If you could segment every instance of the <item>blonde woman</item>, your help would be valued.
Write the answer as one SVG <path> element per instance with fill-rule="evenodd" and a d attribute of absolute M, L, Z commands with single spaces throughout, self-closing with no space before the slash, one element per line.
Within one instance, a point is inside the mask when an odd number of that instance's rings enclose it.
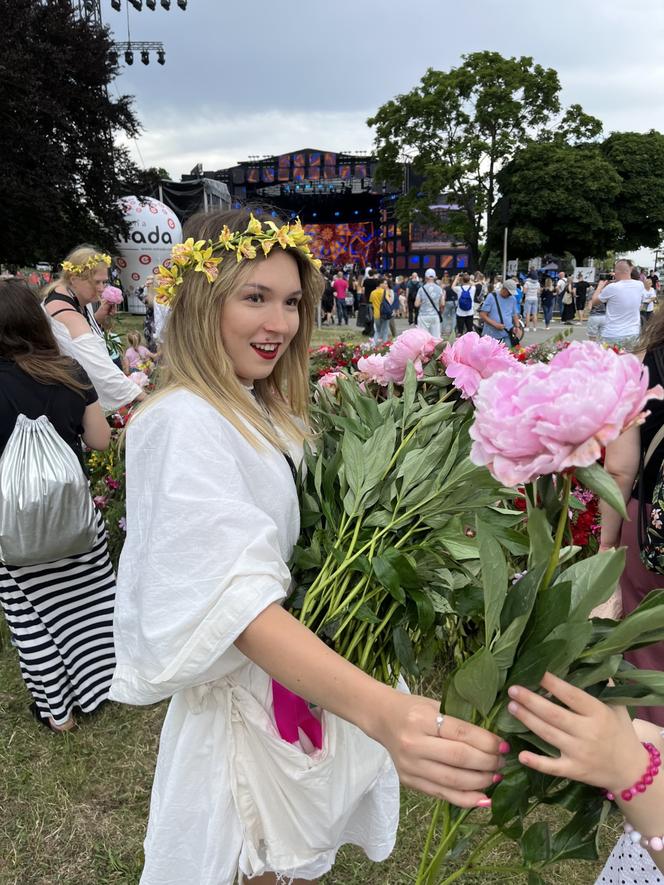
<path fill-rule="evenodd" d="M 118 663 L 110 695 L 117 701 L 146 705 L 172 697 L 162 732 L 152 796 L 141 885 L 230 885 L 245 876 L 255 883 L 315 881 L 331 869 L 340 844 L 353 841 L 375 860 L 385 859 L 394 845 L 399 803 L 397 774 L 406 785 L 469 807 L 490 805 L 485 793 L 502 764 L 499 738 L 452 717 L 439 717 L 437 701 L 402 693 L 375 681 L 345 661 L 281 607 L 291 583 L 287 565 L 299 533 L 299 507 L 293 473 L 307 435 L 309 341 L 323 284 L 301 226 L 263 223 L 244 212 L 228 212 L 190 220 L 187 235 L 209 242 L 210 256 L 206 269 L 181 246 L 179 268 L 159 285 L 159 296 L 171 304 L 161 389 L 133 419 L 126 434 L 128 535 L 120 563 L 115 628 Z M 287 742 L 276 727 L 284 695 L 302 714 Z"/>
<path fill-rule="evenodd" d="M 102 291 L 108 284 L 108 268 L 112 259 L 93 246 L 83 244 L 74 249 L 62 264 L 62 270 L 57 279 L 45 288 L 43 306 L 50 318 L 51 328 L 62 353 L 75 359 L 85 369 L 97 392 L 102 410 L 109 412 L 135 401 L 144 399 L 145 395 L 138 386 L 128 379 L 110 357 L 106 347 L 102 325 L 115 310 L 115 305 L 103 301 L 95 314 L 91 304 L 100 300 Z"/>

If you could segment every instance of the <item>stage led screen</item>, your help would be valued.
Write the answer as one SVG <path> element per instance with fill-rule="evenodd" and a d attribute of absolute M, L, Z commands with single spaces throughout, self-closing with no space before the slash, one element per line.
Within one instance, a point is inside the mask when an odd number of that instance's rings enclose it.
<path fill-rule="evenodd" d="M 314 255 L 324 262 L 339 265 L 357 262 L 363 266 L 371 265 L 375 267 L 379 246 L 379 239 L 376 235 L 373 223 L 369 222 L 355 222 L 343 224 L 305 224 L 305 231 L 313 238 L 310 247 Z"/>
<path fill-rule="evenodd" d="M 247 171 L 246 179 L 248 183 L 258 183 L 259 179 L 259 169 L 256 167 L 251 167 Z"/>
<path fill-rule="evenodd" d="M 275 179 L 275 172 L 274 167 L 263 167 L 261 171 L 261 178 L 264 183 L 274 183 Z"/>
<path fill-rule="evenodd" d="M 321 152 L 310 152 L 309 157 L 309 167 L 320 167 L 321 163 Z"/>

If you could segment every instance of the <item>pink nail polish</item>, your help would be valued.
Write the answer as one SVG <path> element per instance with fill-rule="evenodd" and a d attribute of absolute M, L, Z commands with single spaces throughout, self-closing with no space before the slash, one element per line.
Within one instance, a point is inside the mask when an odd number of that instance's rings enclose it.
<path fill-rule="evenodd" d="M 503 779 L 503 776 L 497 773 L 493 775 L 492 780 L 493 783 L 496 784 L 500 783 Z"/>
<path fill-rule="evenodd" d="M 476 803 L 476 807 L 486 808 L 490 808 L 492 803 L 491 804 L 491 799 L 487 798 L 485 799 L 480 800 Z"/>
<path fill-rule="evenodd" d="M 513 716 L 518 710 L 518 706 L 516 703 L 512 701 L 512 702 L 508 703 L 507 707 L 509 714 L 510 712 Z"/>
<path fill-rule="evenodd" d="M 500 744 L 498 749 L 500 754 L 506 754 L 510 752 L 511 748 L 508 742 L 504 741 L 503 740 Z"/>

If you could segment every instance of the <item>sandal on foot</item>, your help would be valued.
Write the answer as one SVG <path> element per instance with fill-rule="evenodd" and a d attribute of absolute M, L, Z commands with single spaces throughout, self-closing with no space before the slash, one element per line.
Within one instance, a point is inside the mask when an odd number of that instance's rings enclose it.
<path fill-rule="evenodd" d="M 29 708 L 32 715 L 40 724 L 54 733 L 58 734 L 71 731 L 76 728 L 76 723 L 72 716 L 68 722 L 63 726 L 59 726 L 50 718 L 44 718 L 41 714 L 37 706 L 36 702 L 33 702 Z"/>

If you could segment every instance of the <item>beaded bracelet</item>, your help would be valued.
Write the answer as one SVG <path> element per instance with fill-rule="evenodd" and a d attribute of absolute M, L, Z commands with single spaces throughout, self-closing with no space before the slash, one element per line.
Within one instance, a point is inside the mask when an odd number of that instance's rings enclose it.
<path fill-rule="evenodd" d="M 639 780 L 631 787 L 621 791 L 620 796 L 623 801 L 630 801 L 634 796 L 644 793 L 649 785 L 653 783 L 654 777 L 658 774 L 661 763 L 661 754 L 651 742 L 643 742 L 643 746 L 648 752 L 650 759 L 649 764 L 646 770 Z M 615 793 L 605 790 L 602 792 L 609 801 L 615 800 Z"/>
<path fill-rule="evenodd" d="M 658 852 L 664 850 L 664 836 L 645 837 L 630 824 L 626 822 L 624 825 L 624 831 L 633 844 L 638 844 L 647 849 Z"/>

